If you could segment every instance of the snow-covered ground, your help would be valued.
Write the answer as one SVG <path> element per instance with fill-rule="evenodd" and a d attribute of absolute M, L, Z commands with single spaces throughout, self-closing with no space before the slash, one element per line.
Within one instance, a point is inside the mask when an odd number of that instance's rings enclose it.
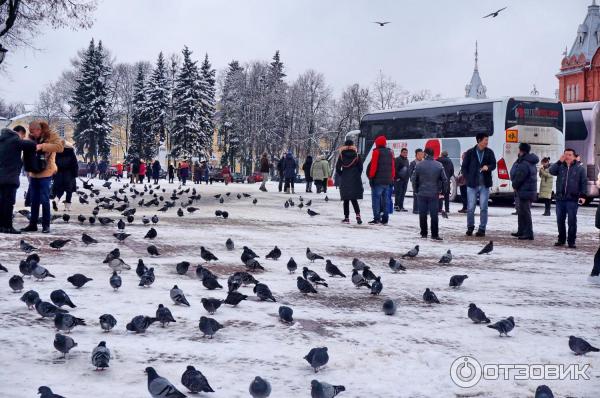
<path fill-rule="evenodd" d="M 203 372 L 216 392 L 205 396 L 232 398 L 249 396 L 248 386 L 257 374 L 271 382 L 274 397 L 309 397 L 312 378 L 347 387 L 339 397 L 533 397 L 537 384 L 549 384 L 557 397 L 599 397 L 600 382 L 600 355 L 593 353 L 579 358 L 568 349 L 568 335 L 584 336 L 592 345 L 600 346 L 600 287 L 587 281 L 599 237 L 593 226 L 594 208 L 580 208 L 578 250 L 555 249 L 555 217 L 542 217 L 539 204 L 534 209 L 535 242 L 517 242 L 508 235 L 517 225 L 509 207 L 491 207 L 487 239 L 464 237 L 465 216 L 456 213 L 459 205 L 453 204 L 449 220 L 440 219 L 443 243 L 419 238 L 417 216 L 410 213 L 393 214 L 389 226 L 343 225 L 337 192 L 331 188 L 326 202 L 323 195 L 301 194 L 320 215 L 312 218 L 296 207 L 284 208 L 284 202 L 291 196 L 297 206 L 299 194 L 260 193 L 257 185 L 195 186 L 203 196 L 197 212 L 178 217 L 174 208 L 165 214 L 143 208 L 137 210 L 135 222 L 125 230 L 133 235 L 120 245 L 113 236 L 117 226 L 80 225 L 75 219 L 78 214 L 91 215 L 91 206 L 73 205 L 71 223 L 54 222 L 51 235 L 33 234 L 0 237 L 0 261 L 10 272 L 0 274 L 1 348 L 0 396 L 14 398 L 36 396 L 38 386 L 47 385 L 64 397 L 147 397 L 145 367 L 151 366 L 186 393 L 179 379 L 189 363 Z M 29 310 L 8 287 L 9 276 L 19 274 L 18 263 L 26 255 L 18 249 L 21 238 L 40 248 L 41 263 L 57 276 L 38 283 L 25 278 L 25 290 L 35 289 L 46 302 L 54 289 L 64 289 L 78 307 L 69 312 L 86 320 L 88 326 L 76 327 L 70 335 L 78 344 L 64 361 L 53 347 L 54 323 Z M 258 253 L 266 270 L 254 276 L 270 287 L 278 303 L 257 301 L 250 286 L 239 290 L 251 297 L 235 308 L 224 304 L 213 317 L 226 326 L 211 340 L 203 338 L 197 323 L 202 315 L 208 316 L 200 301 L 204 297 L 226 298 L 226 290 L 207 291 L 195 275 L 195 265 L 200 263 L 200 245 L 210 249 L 220 260 L 207 266 L 220 276 L 220 283 L 226 287 L 227 276 L 244 268 L 239 258 L 244 244 Z M 591 364 L 590 381 L 482 381 L 474 388 L 459 389 L 450 379 L 450 367 L 454 359 L 468 354 L 482 363 L 515 364 Z M 371 296 L 366 289 L 357 290 L 348 279 L 326 277 L 323 260 L 310 264 L 304 255 L 307 247 L 333 261 L 349 276 L 353 257 L 361 258 L 382 278 L 384 288 L 381 296 Z M 329 287 L 307 297 L 297 292 L 295 275 L 288 274 L 285 264 L 293 256 L 300 269 L 306 265 L 327 279 Z M 138 314 L 153 316 L 160 302 L 170 308 L 177 322 L 163 329 L 156 323 L 144 334 L 127 334 L 125 324 Z M 472 323 L 467 317 L 467 304 L 476 303 L 494 321 L 513 315 L 517 326 L 509 338 L 500 338 L 494 330 Z M 101 260 L 115 247 L 121 248 L 122 258 L 134 268 L 122 273 L 123 287 L 115 292 L 109 285 L 110 270 Z M 158 238 L 153 242 L 163 254 L 151 259 L 146 252 L 145 227 L 139 218 L 159 214 Z M 96 372 L 90 361 L 92 349 L 103 339 L 113 354 L 108 371 Z M 330 363 L 316 375 L 303 358 L 312 347 L 328 346 Z M 140 288 L 134 269 L 139 257 L 155 268 L 156 282 L 149 288 Z M 422 249 L 417 259 L 402 261 L 408 272 L 394 274 L 386 267 L 390 256 L 397 258 L 418 243 Z M 174 306 L 168 292 L 175 283 L 183 289 L 192 307 Z M 119 324 L 109 333 L 102 333 L 97 318 L 104 313 L 113 313 Z M 289 326 L 278 321 L 277 312 L 280 304 L 293 307 L 295 323 Z M 95 279 L 79 290 L 65 279 L 76 272 Z M 430 306 L 422 302 L 422 293 L 428 286 L 436 293 L 442 304 Z M 395 316 L 385 316 L 380 307 L 386 298 L 394 299 L 399 307 Z M 470 276 L 459 290 L 447 287 L 450 276 L 465 273 Z M 74 240 L 58 252 L 48 247 L 50 240 L 64 237 Z M 194 265 L 186 276 L 177 275 L 174 265 L 185 259 Z M 280 261 L 264 260 L 264 255 L 276 245 L 284 252 Z M 475 253 L 491 238 L 496 248 L 490 256 L 479 256 Z M 455 259 L 445 267 L 436 262 L 446 250 L 451 248 Z M 80 240 L 82 231 L 101 241 L 86 247 Z M 361 201 L 364 222 L 370 219 L 370 200 Z M 226 238 L 233 238 L 237 248 L 229 253 L 225 248 Z M 230 212 L 227 220 L 213 216 L 216 208 Z M 222 205 L 211 195 L 232 192 Z M 236 199 L 237 192 L 252 193 L 252 198 Z M 100 215 L 119 218 L 118 212 L 101 211 Z M 17 216 L 19 228 L 24 225 L 24 217 Z M 169 191 L 178 186 L 162 183 Z"/>

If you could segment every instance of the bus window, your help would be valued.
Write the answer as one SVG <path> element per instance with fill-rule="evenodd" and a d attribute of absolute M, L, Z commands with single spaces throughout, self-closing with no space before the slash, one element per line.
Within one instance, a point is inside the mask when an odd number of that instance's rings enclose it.
<path fill-rule="evenodd" d="M 531 101 L 518 101 L 512 98 L 507 101 L 506 122 L 505 130 L 518 125 L 548 127 L 552 127 L 562 132 L 563 130 L 563 119 L 562 104 L 558 103 Z"/>
<path fill-rule="evenodd" d="M 583 110 L 568 110 L 565 112 L 566 118 L 566 126 L 565 141 L 585 141 L 588 136 L 588 130 L 583 118 Z"/>

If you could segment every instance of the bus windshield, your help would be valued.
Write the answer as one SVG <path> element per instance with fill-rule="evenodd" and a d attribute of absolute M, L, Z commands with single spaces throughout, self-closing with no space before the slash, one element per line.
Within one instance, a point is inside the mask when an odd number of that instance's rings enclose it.
<path fill-rule="evenodd" d="M 533 101 L 523 101 L 511 99 L 507 103 L 506 120 L 506 129 L 519 125 L 526 126 L 551 127 L 563 132 L 563 117 L 562 106 L 560 103 L 556 103 Z"/>

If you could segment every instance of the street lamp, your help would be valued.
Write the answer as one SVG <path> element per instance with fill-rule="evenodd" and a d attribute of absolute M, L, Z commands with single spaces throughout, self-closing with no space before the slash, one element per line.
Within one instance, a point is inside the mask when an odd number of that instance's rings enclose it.
<path fill-rule="evenodd" d="M 5 48 L 0 44 L 0 65 L 4 61 L 5 55 L 8 50 Z"/>

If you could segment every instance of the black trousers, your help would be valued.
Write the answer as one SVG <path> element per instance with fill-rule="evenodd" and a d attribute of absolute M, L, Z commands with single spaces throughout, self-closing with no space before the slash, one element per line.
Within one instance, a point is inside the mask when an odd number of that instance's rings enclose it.
<path fill-rule="evenodd" d="M 437 209 L 441 212 L 444 207 L 445 210 L 447 214 L 449 211 L 449 202 L 450 204 L 449 196 L 449 192 L 444 192 L 443 194 L 443 198 L 440 198 L 439 201 L 439 209 Z"/>
<path fill-rule="evenodd" d="M 543 201 L 545 208 L 545 213 L 548 213 L 549 215 L 551 208 L 551 204 L 552 200 L 548 198 L 547 199 L 543 199 Z"/>
<path fill-rule="evenodd" d="M 285 178 L 285 182 L 284 189 L 287 190 L 291 188 L 291 190 L 294 190 L 294 178 Z"/>
<path fill-rule="evenodd" d="M 421 232 L 421 236 L 427 237 L 428 233 L 428 229 L 427 216 L 429 215 L 431 219 L 431 236 L 435 237 L 439 236 L 438 223 L 438 199 L 435 197 L 430 198 L 426 197 L 417 196 L 419 213 L 419 217 Z"/>
<path fill-rule="evenodd" d="M 461 185 L 460 188 L 461 201 L 464 209 L 466 210 L 468 205 L 467 186 L 468 185 Z"/>
<path fill-rule="evenodd" d="M 307 192 L 312 192 L 312 183 L 313 183 L 311 179 L 310 182 L 307 178 L 306 183 L 306 192 L 309 193 Z"/>
<path fill-rule="evenodd" d="M 533 237 L 533 229 L 531 213 L 531 200 L 520 198 L 519 197 L 517 210 L 518 216 L 518 230 L 517 232 L 519 236 L 528 237 Z"/>
<path fill-rule="evenodd" d="M 282 174 L 279 174 L 278 189 L 279 192 L 283 192 L 282 191 L 284 184 L 284 178 Z"/>
<path fill-rule="evenodd" d="M 396 180 L 395 185 L 395 207 L 402 209 L 404 208 L 404 202 L 405 196 L 407 189 L 408 181 L 398 180 Z"/>
<path fill-rule="evenodd" d="M 16 195 L 17 187 L 16 185 L 6 185 L 2 184 L 0 187 L 0 228 L 8 228 L 12 227 L 13 213 L 13 207 L 15 203 L 15 199 Z"/>
<path fill-rule="evenodd" d="M 343 207 L 344 215 L 346 219 L 349 218 L 349 214 L 350 212 L 349 207 L 350 203 L 352 203 L 353 209 L 356 215 L 360 215 L 360 210 L 358 202 L 355 198 L 351 200 L 343 200 Z"/>

